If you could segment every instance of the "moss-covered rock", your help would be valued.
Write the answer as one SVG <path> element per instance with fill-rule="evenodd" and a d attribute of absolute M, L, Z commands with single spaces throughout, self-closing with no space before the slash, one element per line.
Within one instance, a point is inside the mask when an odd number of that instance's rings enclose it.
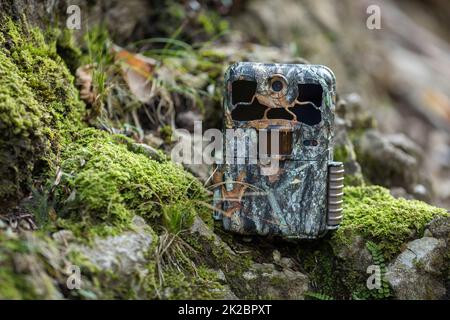
<path fill-rule="evenodd" d="M 86 128 L 75 134 L 73 142 L 67 145 L 61 156 L 62 160 L 61 167 L 63 177 L 56 191 L 59 205 L 56 210 L 59 216 L 70 220 L 70 227 L 80 226 L 83 231 L 89 232 L 94 230 L 103 234 L 118 232 L 127 228 L 133 216 L 138 215 L 143 217 L 160 228 L 162 221 L 162 213 L 176 211 L 182 214 L 166 216 L 168 223 L 172 222 L 170 218 L 182 220 L 183 213 L 188 217 L 193 210 L 207 219 L 206 208 L 203 203 L 209 200 L 202 184 L 180 166 L 170 161 L 155 161 L 134 147 L 133 141 L 123 136 L 110 134 L 93 128 Z M 172 210 L 163 210 L 169 206 Z M 66 226 L 68 221 L 62 221 Z M 189 223 L 189 219 L 183 222 Z"/>
<path fill-rule="evenodd" d="M 2 18 L 0 30 L 0 130 L 1 134 L 0 143 L 0 203 L 9 204 L 21 197 L 30 189 L 33 177 L 39 177 L 55 164 L 61 145 L 70 133 L 78 130 L 82 125 L 82 119 L 84 111 L 84 104 L 79 100 L 77 91 L 73 84 L 73 78 L 63 61 L 57 54 L 55 41 L 47 41 L 39 28 L 30 28 L 25 21 L 15 22 L 8 18 Z"/>
<path fill-rule="evenodd" d="M 0 232 L 0 299 L 58 299 L 63 298 L 58 287 L 58 280 L 61 274 L 59 268 L 62 262 L 57 254 L 55 256 L 55 247 L 51 239 L 39 233 L 19 235 L 7 232 Z M 49 274 L 49 270 L 54 271 Z"/>
<path fill-rule="evenodd" d="M 367 240 L 372 240 L 377 243 L 388 259 L 401 250 L 401 245 L 415 236 L 421 236 L 427 223 L 437 216 L 448 216 L 447 210 L 434 207 L 420 201 L 415 200 L 397 199 L 390 195 L 389 190 L 379 186 L 363 186 L 361 187 L 346 187 L 344 190 L 344 218 L 340 227 L 333 236 L 333 241 L 336 246 L 342 245 L 346 246 L 350 245 L 356 236 L 361 236 Z"/>

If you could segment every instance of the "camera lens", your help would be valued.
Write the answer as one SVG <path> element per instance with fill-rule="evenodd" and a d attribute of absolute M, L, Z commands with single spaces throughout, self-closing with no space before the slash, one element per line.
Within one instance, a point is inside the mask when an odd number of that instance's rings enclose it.
<path fill-rule="evenodd" d="M 278 92 L 282 90 L 283 88 L 283 84 L 280 80 L 276 80 L 272 82 L 271 86 L 273 91 Z"/>

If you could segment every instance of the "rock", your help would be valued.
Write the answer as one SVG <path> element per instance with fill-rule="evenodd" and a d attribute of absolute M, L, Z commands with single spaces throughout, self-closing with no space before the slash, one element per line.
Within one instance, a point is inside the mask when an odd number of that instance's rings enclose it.
<path fill-rule="evenodd" d="M 291 269 L 293 268 L 295 263 L 294 263 L 293 259 L 286 257 L 282 257 L 279 251 L 278 250 L 274 250 L 272 256 L 273 254 L 273 260 L 275 264 L 287 269 Z"/>
<path fill-rule="evenodd" d="M 220 283 L 225 284 L 226 282 L 226 277 L 223 271 L 219 269 L 220 270 L 215 270 L 215 271 L 217 275 L 217 279 Z"/>
<path fill-rule="evenodd" d="M 61 230 L 52 234 L 52 238 L 57 242 L 55 243 L 66 245 L 75 238 L 73 232 L 69 230 Z"/>
<path fill-rule="evenodd" d="M 273 259 L 275 262 L 279 262 L 281 259 L 281 255 L 279 251 L 278 250 L 274 250 L 272 256 L 273 254 Z"/>
<path fill-rule="evenodd" d="M 164 144 L 164 140 L 152 133 L 149 133 L 144 136 L 144 140 L 145 144 L 149 145 L 155 148 L 159 148 L 160 147 Z"/>
<path fill-rule="evenodd" d="M 352 178 L 353 185 L 359 185 L 363 183 L 363 180 L 361 168 L 357 161 L 353 143 L 349 137 L 347 130 L 347 122 L 343 119 L 336 115 L 335 120 L 335 125 L 334 148 L 334 161 L 341 161 L 344 163 L 345 175 Z M 347 177 L 347 181 L 345 183 L 349 182 Z"/>
<path fill-rule="evenodd" d="M 423 154 L 423 151 L 420 146 L 403 133 L 396 133 L 394 134 L 389 134 L 385 135 L 385 137 L 391 144 L 409 154 L 412 155 L 418 159 L 422 158 Z"/>
<path fill-rule="evenodd" d="M 362 99 L 360 95 L 356 93 L 349 93 L 351 94 L 343 95 L 338 101 L 336 107 L 336 112 L 338 116 L 345 120 L 347 126 L 349 130 L 357 130 L 374 128 L 376 125 L 375 120 L 373 116 L 366 105 L 362 103 Z"/>
<path fill-rule="evenodd" d="M 176 123 L 178 127 L 186 129 L 193 133 L 194 130 L 194 123 L 203 120 L 203 116 L 198 112 L 195 112 L 191 110 L 188 111 L 177 113 L 176 119 Z"/>
<path fill-rule="evenodd" d="M 228 285 L 225 285 L 224 288 L 224 293 L 223 300 L 239 300 L 239 299 L 234 293 Z"/>
<path fill-rule="evenodd" d="M 444 266 L 445 241 L 443 240 L 430 237 L 424 237 L 410 242 L 406 245 L 406 249 L 387 267 L 385 278 L 393 289 L 395 297 L 398 299 L 414 300 L 419 299 L 440 299 L 445 295 L 446 289 L 442 277 L 442 273 Z"/>
<path fill-rule="evenodd" d="M 429 192 L 428 191 L 426 187 L 422 184 L 415 184 L 413 188 L 413 193 L 415 197 L 415 198 L 420 199 L 426 198 Z"/>
<path fill-rule="evenodd" d="M 360 236 L 355 236 L 350 245 L 344 245 L 334 246 L 333 249 L 335 255 L 351 265 L 353 269 L 361 272 L 366 273 L 367 267 L 373 263 L 372 257 L 369 251 L 366 246 L 366 241 Z"/>
<path fill-rule="evenodd" d="M 412 193 L 414 186 L 419 182 L 419 163 L 417 158 L 412 154 L 410 154 L 392 144 L 388 139 L 379 132 L 375 130 L 368 130 L 363 134 L 359 140 L 356 148 L 358 159 L 362 166 L 364 175 L 369 178 L 370 182 L 388 187 L 404 187 L 408 193 Z"/>
<path fill-rule="evenodd" d="M 400 187 L 392 187 L 391 189 L 390 187 L 390 192 L 393 197 L 397 198 L 414 199 L 414 197 L 407 192 L 404 188 Z"/>
<path fill-rule="evenodd" d="M 133 219 L 133 225 L 136 231 L 128 231 L 116 236 L 111 236 L 104 238 L 96 238 L 93 242 L 92 246 L 78 245 L 73 245 L 71 250 L 78 252 L 85 256 L 88 260 L 101 270 L 125 275 L 129 275 L 147 262 L 146 254 L 155 240 L 150 228 L 140 216 Z"/>
<path fill-rule="evenodd" d="M 292 269 L 294 267 L 294 263 L 293 259 L 287 257 L 283 257 L 279 262 L 279 265 L 283 267 L 283 268 Z"/>
<path fill-rule="evenodd" d="M 248 271 L 244 272 L 242 276 L 245 281 L 244 283 L 245 289 L 248 293 L 248 295 L 255 298 L 286 299 L 304 299 L 304 295 L 309 289 L 309 280 L 307 276 L 297 271 L 287 269 L 277 270 L 275 265 L 267 263 L 259 264 L 255 262 Z"/>
<path fill-rule="evenodd" d="M 202 238 L 207 241 L 213 241 L 214 246 L 222 248 L 228 253 L 235 256 L 235 252 L 230 248 L 228 244 L 223 241 L 222 240 L 217 234 L 215 234 L 213 230 L 207 226 L 203 220 L 197 216 L 194 219 L 193 223 L 190 228 L 190 233 L 199 235 Z"/>
<path fill-rule="evenodd" d="M 450 217 L 438 217 L 440 218 L 433 219 L 426 227 L 426 232 L 428 231 L 433 237 L 441 239 L 448 241 L 450 240 Z"/>

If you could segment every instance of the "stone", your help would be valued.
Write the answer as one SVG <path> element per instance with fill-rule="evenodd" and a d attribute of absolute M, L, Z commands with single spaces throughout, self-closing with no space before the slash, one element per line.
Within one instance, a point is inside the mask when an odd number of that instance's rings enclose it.
<path fill-rule="evenodd" d="M 67 245 L 70 241 L 72 241 L 75 237 L 72 231 L 68 230 L 60 230 L 52 234 L 52 238 L 57 242 L 55 243 Z"/>
<path fill-rule="evenodd" d="M 279 265 L 283 267 L 284 268 L 288 269 L 292 269 L 294 267 L 294 263 L 293 259 L 286 257 L 282 257 L 279 262 Z"/>
<path fill-rule="evenodd" d="M 281 255 L 279 251 L 278 250 L 274 250 L 272 256 L 273 254 L 273 259 L 275 262 L 279 262 L 281 258 Z"/>
<path fill-rule="evenodd" d="M 353 180 L 354 180 L 356 185 L 362 184 L 363 182 L 361 167 L 357 160 L 356 155 L 353 144 L 348 134 L 347 130 L 348 122 L 342 118 L 336 115 L 335 120 L 335 125 L 334 148 L 334 160 L 344 162 L 345 176 L 352 176 Z"/>
<path fill-rule="evenodd" d="M 338 116 L 345 120 L 346 126 L 348 127 L 349 131 L 354 130 L 369 129 L 375 127 L 375 120 L 369 109 L 366 104 L 363 103 L 360 95 L 356 93 L 351 93 L 342 96 L 337 103 L 336 112 Z"/>
<path fill-rule="evenodd" d="M 196 216 L 189 230 L 191 234 L 196 234 L 200 236 L 202 238 L 207 241 L 213 241 L 213 244 L 217 247 L 223 248 L 225 250 L 229 253 L 235 256 L 235 252 L 230 248 L 228 244 L 223 241 L 222 240 L 217 234 L 215 234 L 213 230 L 207 226 L 203 220 L 197 216 Z"/>
<path fill-rule="evenodd" d="M 392 187 L 391 189 L 390 187 L 390 192 L 393 197 L 398 198 L 402 198 L 410 200 L 410 199 L 414 199 L 414 197 L 408 193 L 407 192 L 404 188 L 400 187 Z"/>
<path fill-rule="evenodd" d="M 194 123 L 203 120 L 203 116 L 200 113 L 189 110 L 190 111 L 181 112 L 176 115 L 176 123 L 178 127 L 186 129 L 193 133 L 194 129 Z"/>
<path fill-rule="evenodd" d="M 228 285 L 225 285 L 224 287 L 224 291 L 223 300 L 239 300 L 239 299 L 234 293 Z"/>
<path fill-rule="evenodd" d="M 406 300 L 440 299 L 446 294 L 446 290 L 442 272 L 444 267 L 445 241 L 443 240 L 430 237 L 424 237 L 410 242 L 406 245 L 406 249 L 391 263 L 388 266 L 385 278 L 393 289 L 394 295 L 397 299 Z"/>
<path fill-rule="evenodd" d="M 361 236 L 357 236 L 352 239 L 352 242 L 348 245 L 344 245 L 334 246 L 333 249 L 336 256 L 343 260 L 351 265 L 353 269 L 361 272 L 366 274 L 367 267 L 373 263 L 372 257 L 369 251 L 366 246 L 366 241 Z"/>
<path fill-rule="evenodd" d="M 304 295 L 309 289 L 309 278 L 301 272 L 285 269 L 278 270 L 274 264 L 266 263 L 254 263 L 242 276 L 245 281 L 243 284 L 248 294 L 246 295 L 259 299 L 263 298 L 278 299 L 304 299 Z"/>
<path fill-rule="evenodd" d="M 361 164 L 364 176 L 368 178 L 371 183 L 382 185 L 388 187 L 403 187 L 408 193 L 412 194 L 416 185 L 421 181 L 419 166 L 419 161 L 414 154 L 408 153 L 404 150 L 395 146 L 381 133 L 375 130 L 368 130 L 362 135 L 358 141 L 356 148 L 358 160 Z"/>
<path fill-rule="evenodd" d="M 127 231 L 115 236 L 109 236 L 105 238 L 95 238 L 91 246 L 81 245 L 74 245 L 69 249 L 80 253 L 84 256 L 99 269 L 125 275 L 129 275 L 147 263 L 146 254 L 155 240 L 150 228 L 141 217 L 135 217 L 132 222 L 135 231 Z"/>
<path fill-rule="evenodd" d="M 448 217 L 439 217 L 434 219 L 429 223 L 428 224 L 426 228 L 426 233 L 428 231 L 433 237 L 443 239 L 448 241 L 450 238 L 450 216 Z"/>
<path fill-rule="evenodd" d="M 385 135 L 386 139 L 393 145 L 398 148 L 402 149 L 403 151 L 416 157 L 420 159 L 423 155 L 423 151 L 420 146 L 403 133 L 397 133 L 393 134 L 389 134 Z"/>

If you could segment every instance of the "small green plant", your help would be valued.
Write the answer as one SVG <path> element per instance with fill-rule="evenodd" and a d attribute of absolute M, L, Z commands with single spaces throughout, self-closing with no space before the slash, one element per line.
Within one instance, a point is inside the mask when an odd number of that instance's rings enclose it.
<path fill-rule="evenodd" d="M 184 203 L 177 203 L 169 205 L 164 205 L 162 208 L 162 212 L 163 224 L 167 231 L 172 234 L 178 234 L 187 228 L 191 225 L 196 214 L 193 207 L 188 204 Z"/>
<path fill-rule="evenodd" d="M 32 191 L 33 204 L 28 205 L 27 208 L 33 215 L 35 219 L 38 226 L 41 227 L 45 226 L 49 222 L 50 218 L 50 214 L 54 209 L 55 201 L 51 199 L 49 190 L 40 190 L 36 188 L 32 188 L 31 193 Z"/>
<path fill-rule="evenodd" d="M 386 268 L 384 256 L 381 250 L 377 244 L 373 242 L 369 241 L 365 244 L 371 255 L 374 263 L 380 268 L 381 286 L 379 289 L 370 291 L 371 293 L 371 298 L 380 299 L 388 299 L 391 295 L 391 290 L 387 282 L 384 277 L 386 272 Z"/>
<path fill-rule="evenodd" d="M 84 58 L 84 63 L 88 65 L 92 66 L 92 91 L 96 93 L 96 97 L 93 106 L 94 112 L 93 116 L 99 115 L 104 107 L 104 101 L 106 100 L 108 93 L 108 70 L 113 64 L 114 58 L 110 51 L 111 45 L 110 37 L 106 27 L 102 25 L 98 25 L 91 28 L 84 36 L 84 42 L 86 46 L 87 54 Z"/>

